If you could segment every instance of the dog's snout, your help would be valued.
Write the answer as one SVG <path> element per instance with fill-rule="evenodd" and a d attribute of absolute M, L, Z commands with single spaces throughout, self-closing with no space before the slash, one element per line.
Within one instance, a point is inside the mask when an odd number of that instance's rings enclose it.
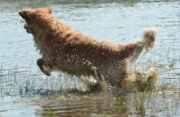
<path fill-rule="evenodd" d="M 26 30 L 27 28 L 27 24 L 25 22 L 24 27 Z"/>
<path fill-rule="evenodd" d="M 26 32 L 29 33 L 31 32 L 29 31 L 27 23 L 24 24 L 24 29 L 26 29 Z"/>

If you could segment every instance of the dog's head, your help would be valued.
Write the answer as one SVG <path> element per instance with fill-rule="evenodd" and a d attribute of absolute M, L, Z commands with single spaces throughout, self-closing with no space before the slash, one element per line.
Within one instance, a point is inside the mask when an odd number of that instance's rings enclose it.
<path fill-rule="evenodd" d="M 36 9 L 26 8 L 28 9 L 23 9 L 19 11 L 19 15 L 24 19 L 27 21 L 28 21 L 33 18 L 39 15 L 43 14 L 44 15 L 48 15 L 52 13 L 52 9 L 48 8 L 34 8 Z"/>
<path fill-rule="evenodd" d="M 36 9 L 26 8 L 28 9 L 23 9 L 19 11 L 19 15 L 24 19 L 25 19 L 26 23 L 25 23 L 24 27 L 28 33 L 31 33 L 31 29 L 30 31 L 29 26 L 31 24 L 36 20 L 38 20 L 38 18 L 42 18 L 42 16 L 45 17 L 51 14 L 52 13 L 52 9 L 48 8 L 34 8 Z"/>

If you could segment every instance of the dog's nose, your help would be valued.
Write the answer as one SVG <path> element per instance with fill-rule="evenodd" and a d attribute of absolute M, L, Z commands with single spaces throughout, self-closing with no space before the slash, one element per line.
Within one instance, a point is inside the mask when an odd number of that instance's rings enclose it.
<path fill-rule="evenodd" d="M 25 22 L 24 27 L 27 31 L 28 27 L 27 29 L 27 24 Z"/>
<path fill-rule="evenodd" d="M 29 31 L 27 23 L 24 24 L 24 29 L 26 29 L 26 32 L 29 33 L 31 32 Z"/>

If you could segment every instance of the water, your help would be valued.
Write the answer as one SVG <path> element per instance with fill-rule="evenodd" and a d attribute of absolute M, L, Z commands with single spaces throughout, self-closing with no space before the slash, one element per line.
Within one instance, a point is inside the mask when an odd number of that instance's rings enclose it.
<path fill-rule="evenodd" d="M 53 15 L 76 30 L 90 37 L 100 40 L 106 40 L 118 43 L 123 43 L 123 44 L 136 41 L 137 39 L 141 38 L 143 29 L 147 27 L 156 27 L 158 31 L 157 40 L 157 47 L 148 53 L 144 58 L 152 61 L 156 64 L 161 65 L 166 69 L 175 59 L 174 70 L 167 72 L 163 72 L 159 78 L 159 80 L 164 82 L 158 82 L 159 85 L 167 82 L 177 86 L 179 82 L 179 65 L 180 55 L 179 51 L 180 43 L 180 2 L 176 0 L 170 0 L 166 1 L 160 0 L 141 0 L 137 1 L 131 0 L 119 0 L 115 1 L 107 0 L 102 0 L 98 1 L 94 0 L 76 0 L 71 1 L 63 0 L 30 0 L 32 1 L 24 0 L 0 0 L 0 62 L 3 68 L 2 68 L 0 76 L 0 88 L 3 93 L 0 103 L 4 108 L 0 107 L 0 116 L 7 117 L 11 116 L 15 117 L 24 116 L 40 116 L 33 114 L 42 106 L 37 106 L 21 103 L 13 103 L 12 100 L 23 99 L 31 100 L 36 95 L 32 94 L 26 94 L 24 93 L 20 96 L 5 96 L 10 93 L 19 94 L 21 88 L 22 86 L 25 93 L 26 82 L 29 82 L 35 85 L 35 94 L 40 93 L 36 90 L 43 88 L 58 90 L 62 87 L 57 85 L 65 83 L 58 78 L 53 76 L 50 78 L 46 77 L 41 73 L 36 64 L 36 60 L 41 57 L 35 49 L 32 36 L 26 33 L 26 32 L 23 28 L 24 23 L 23 21 L 16 25 L 16 21 L 19 19 L 18 10 L 25 8 L 48 7 L 53 9 Z M 84 98 L 83 101 L 72 100 L 68 104 L 69 108 L 62 110 L 64 106 L 67 107 L 67 104 L 60 104 L 52 106 L 55 102 L 51 102 L 51 106 L 43 106 L 41 110 L 51 108 L 53 113 L 66 117 L 73 116 L 79 116 L 81 115 L 89 117 L 117 116 L 119 115 L 126 116 L 125 113 L 127 110 L 127 115 L 131 116 L 138 115 L 136 108 L 131 110 L 126 102 L 123 106 L 117 106 L 117 108 L 111 107 L 112 103 L 119 102 L 110 97 L 110 101 L 102 100 L 99 101 L 89 97 L 88 107 Z M 179 111 L 175 114 L 169 109 L 163 109 L 166 111 L 160 110 L 160 112 L 155 114 L 161 116 L 166 115 L 178 115 Z M 16 83 L 14 83 L 14 74 L 8 76 L 9 72 L 14 73 L 16 66 L 18 69 Z M 172 110 L 176 107 L 168 103 L 168 105 L 163 103 L 161 106 L 157 107 L 157 110 L 165 105 L 167 107 L 173 107 Z M 151 112 L 146 111 L 147 116 Z M 18 109 L 21 105 L 23 109 Z M 9 86 L 13 83 L 13 87 Z M 8 86 L 8 89 L 3 87 Z M 58 80 L 57 84 L 54 83 Z M 142 61 L 142 58 L 138 59 Z M 67 103 L 67 101 L 63 102 L 63 103 Z M 32 87 L 32 85 L 27 86 Z"/>

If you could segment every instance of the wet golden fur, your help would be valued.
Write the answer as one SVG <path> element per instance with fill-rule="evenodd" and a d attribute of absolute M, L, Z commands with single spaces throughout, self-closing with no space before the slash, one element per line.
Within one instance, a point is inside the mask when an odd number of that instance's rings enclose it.
<path fill-rule="evenodd" d="M 143 37 L 149 36 L 147 38 L 149 42 L 145 43 L 147 41 L 141 40 L 135 43 L 131 43 L 126 45 L 123 45 L 105 41 L 100 41 L 87 37 L 64 24 L 60 21 L 51 15 L 52 10 L 44 8 L 37 8 L 35 9 L 24 9 L 19 11 L 20 16 L 26 21 L 27 25 L 26 24 L 27 31 L 33 35 L 35 44 L 37 48 L 42 56 L 42 58 L 38 64 L 43 72 L 48 74 L 51 70 L 55 70 L 64 72 L 68 74 L 78 76 L 78 77 L 83 76 L 92 76 L 100 80 L 104 80 L 113 86 L 121 86 L 121 82 L 128 74 L 129 62 L 133 61 L 137 58 L 144 48 L 147 49 L 153 47 L 155 40 L 154 36 L 150 35 L 146 35 Z M 153 32 L 152 30 L 149 31 Z"/>

